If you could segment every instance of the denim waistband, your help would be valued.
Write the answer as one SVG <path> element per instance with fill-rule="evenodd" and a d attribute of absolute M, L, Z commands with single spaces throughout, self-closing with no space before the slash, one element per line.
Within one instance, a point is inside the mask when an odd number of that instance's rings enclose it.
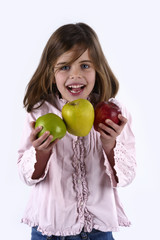
<path fill-rule="evenodd" d="M 112 232 L 104 232 L 94 229 L 90 232 L 89 233 L 84 231 L 84 229 L 82 230 L 80 234 L 76 235 L 66 236 L 50 236 L 42 235 L 37 229 L 37 227 L 33 227 L 32 230 L 32 236 L 31 240 L 114 240 L 113 235 L 112 237 Z"/>

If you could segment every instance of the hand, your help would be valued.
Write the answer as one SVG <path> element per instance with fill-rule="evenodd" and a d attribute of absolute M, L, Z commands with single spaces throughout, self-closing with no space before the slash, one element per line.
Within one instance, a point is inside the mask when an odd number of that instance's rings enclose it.
<path fill-rule="evenodd" d="M 49 134 L 51 133 L 48 131 L 46 131 L 43 135 L 38 138 L 37 139 L 37 134 L 42 130 L 42 126 L 40 126 L 36 128 L 35 127 L 35 122 L 31 122 L 30 125 L 32 129 L 32 131 L 30 135 L 30 140 L 32 144 L 32 145 L 36 150 L 41 151 L 50 152 L 53 147 L 58 141 L 60 139 L 57 139 L 53 142 L 51 144 L 51 142 L 53 138 L 53 136 Z"/>
<path fill-rule="evenodd" d="M 105 121 L 107 125 L 101 123 L 99 124 L 99 128 L 98 130 L 100 134 L 100 136 L 104 150 L 107 152 L 110 152 L 115 146 L 117 136 L 121 133 L 124 127 L 127 122 L 127 119 L 120 114 L 118 116 L 119 120 L 120 118 L 121 124 L 119 125 L 115 124 L 112 120 L 106 119 L 106 121 Z"/>

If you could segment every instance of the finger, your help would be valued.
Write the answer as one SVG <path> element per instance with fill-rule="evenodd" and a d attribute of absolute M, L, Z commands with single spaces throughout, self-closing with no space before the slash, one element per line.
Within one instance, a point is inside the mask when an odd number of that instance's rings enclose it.
<path fill-rule="evenodd" d="M 37 148 L 45 142 L 48 137 L 49 137 L 50 133 L 49 131 L 44 132 L 46 133 L 42 133 L 44 134 L 39 137 L 37 139 L 37 136 L 35 140 L 34 138 L 34 142 L 33 140 L 32 145 L 36 148 Z"/>
<path fill-rule="evenodd" d="M 119 113 L 118 117 L 121 122 L 120 126 L 123 126 L 124 127 L 128 120 L 126 119 L 128 118 L 126 118 L 120 114 Z"/>
<path fill-rule="evenodd" d="M 105 122 L 107 126 L 108 126 L 116 132 L 118 132 L 119 128 L 119 125 L 115 123 L 111 120 L 110 119 L 106 119 L 106 121 Z"/>
<path fill-rule="evenodd" d="M 31 129 L 34 129 L 35 127 L 35 121 L 31 121 L 30 124 Z"/>
<path fill-rule="evenodd" d="M 60 140 L 58 139 L 57 139 L 52 142 L 51 142 L 53 138 L 53 137 L 51 134 L 43 144 L 39 146 L 37 150 L 51 150 L 55 144 Z"/>
<path fill-rule="evenodd" d="M 33 129 L 30 135 L 30 141 L 32 142 L 37 139 L 37 134 L 41 131 L 43 127 L 41 126 L 36 127 L 38 128 L 33 128 Z"/>
<path fill-rule="evenodd" d="M 122 131 L 123 127 L 122 125 L 119 125 L 113 122 L 112 120 L 108 119 L 106 121 L 107 126 L 108 126 L 115 131 L 116 135 L 116 136 L 120 135 L 121 131 Z M 114 132 L 112 135 L 115 137 Z"/>
<path fill-rule="evenodd" d="M 104 137 L 104 133 L 106 135 L 109 135 L 115 138 L 117 136 L 117 132 L 115 131 L 116 130 L 111 127 L 101 123 L 100 125 L 99 123 L 100 132 L 101 130 L 103 134 L 102 134 Z"/>
<path fill-rule="evenodd" d="M 128 119 L 127 121 L 127 117 L 126 119 L 122 114 L 119 114 L 118 117 L 121 122 L 123 122 L 127 123 Z"/>
<path fill-rule="evenodd" d="M 118 128 L 118 125 L 111 121 L 112 120 L 107 119 L 105 122 L 107 123 L 105 124 L 100 123 L 99 126 L 99 127 L 109 134 L 115 136 L 113 135 L 117 132 Z"/>
<path fill-rule="evenodd" d="M 39 150 L 46 150 L 50 144 L 53 139 L 53 137 L 54 136 L 50 135 L 38 146 L 37 147 L 36 149 Z"/>
<path fill-rule="evenodd" d="M 55 144 L 58 144 L 56 143 L 60 140 L 59 139 L 55 139 L 52 143 L 51 140 L 46 148 L 48 149 L 52 149 Z M 53 137 L 53 135 L 51 139 L 52 141 Z M 50 134 L 50 136 L 51 136 L 51 135 Z"/>
<path fill-rule="evenodd" d="M 111 135 L 110 137 L 109 133 L 105 132 L 107 131 L 99 130 L 100 135 L 101 139 L 110 140 L 111 139 Z"/>

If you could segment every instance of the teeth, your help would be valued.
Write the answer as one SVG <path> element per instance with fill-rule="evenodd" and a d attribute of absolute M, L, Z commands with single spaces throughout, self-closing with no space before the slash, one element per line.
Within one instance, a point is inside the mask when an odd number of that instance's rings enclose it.
<path fill-rule="evenodd" d="M 73 89 L 73 88 L 77 89 L 75 88 L 80 88 L 84 86 L 85 85 L 80 84 L 82 85 L 69 85 L 68 87 Z"/>
<path fill-rule="evenodd" d="M 73 90 L 70 91 L 73 93 L 77 93 L 77 91 Z"/>

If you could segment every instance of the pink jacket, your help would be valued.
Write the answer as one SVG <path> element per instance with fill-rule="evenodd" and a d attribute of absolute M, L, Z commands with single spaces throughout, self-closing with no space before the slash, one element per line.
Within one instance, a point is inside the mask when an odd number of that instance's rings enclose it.
<path fill-rule="evenodd" d="M 117 185 L 113 172 L 106 155 L 102 147 L 99 133 L 92 129 L 86 137 L 77 137 L 67 133 L 65 137 L 59 141 L 53 149 L 49 160 L 45 170 L 45 174 L 39 179 L 33 180 L 31 177 L 34 170 L 34 166 L 36 162 L 35 150 L 32 146 L 29 139 L 31 131 L 29 123 L 36 120 L 40 116 L 50 112 L 57 114 L 61 117 L 61 109 L 66 102 L 62 99 L 56 98 L 54 106 L 46 102 L 38 109 L 27 115 L 25 126 L 19 151 L 18 165 L 20 177 L 27 185 L 33 185 L 32 193 L 27 205 L 22 222 L 32 226 L 38 226 L 38 230 L 47 235 L 58 235 L 65 236 L 78 234 L 83 229 L 89 232 L 94 228 L 103 231 L 118 231 L 119 226 L 129 226 L 130 223 L 125 214 L 120 202 L 117 191 L 117 187 L 122 187 L 131 183 L 135 176 L 135 170 L 136 166 L 135 157 L 135 140 L 131 128 L 131 117 L 127 110 L 115 99 L 109 99 L 120 106 L 122 113 L 128 120 L 128 121 L 120 136 L 118 136 L 114 150 L 115 168 L 119 181 Z"/>

